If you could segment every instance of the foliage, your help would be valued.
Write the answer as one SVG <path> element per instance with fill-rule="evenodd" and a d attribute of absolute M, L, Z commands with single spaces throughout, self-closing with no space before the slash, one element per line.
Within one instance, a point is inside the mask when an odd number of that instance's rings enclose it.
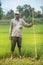
<path fill-rule="evenodd" d="M 34 10 L 34 16 L 36 18 L 43 18 L 43 12 L 41 14 L 41 11 L 35 11 L 36 10 L 29 5 L 25 4 L 22 6 L 18 5 L 16 9 L 19 11 L 21 16 L 19 17 L 23 17 L 21 18 L 25 17 L 25 20 L 28 21 L 29 16 L 31 19 L 32 15 L 32 11 Z M 0 13 L 1 11 L 0 16 L 2 20 L 2 18 L 5 19 L 10 19 L 14 18 L 14 12 L 11 8 L 5 15 L 2 8 L 1 9 L 1 4 L 0 6 Z M 41 6 L 42 12 L 43 10 L 43 8 Z"/>
<path fill-rule="evenodd" d="M 34 48 L 34 32 L 32 27 L 30 28 L 23 28 L 22 42 L 22 57 L 24 55 L 26 57 L 34 57 L 35 53 Z M 3 57 L 8 57 L 10 54 L 10 46 L 11 48 L 10 44 L 9 33 L 9 25 L 0 25 L 0 55 L 1 59 Z M 41 24 L 38 25 L 35 25 L 36 41 L 37 47 L 38 58 L 40 58 L 42 56 L 43 52 L 42 48 L 43 50 L 43 39 L 42 41 L 43 37 L 43 25 Z M 18 54 L 17 46 L 16 46 L 15 50 L 16 51 L 14 52 L 16 57 Z M 1 50 L 2 50 L 2 51 L 1 52 Z M 6 52 L 6 50 L 7 50 L 7 51 Z"/>
<path fill-rule="evenodd" d="M 10 58 L 10 50 L 11 46 L 10 42 L 11 44 L 9 37 L 9 25 L 2 24 L 4 25 L 0 25 L 0 65 L 43 65 L 43 49 L 42 51 L 43 47 L 43 24 L 39 24 L 34 26 L 35 28 L 36 38 L 37 52 L 37 59 L 39 60 L 35 60 L 34 58 L 35 54 L 34 39 L 34 32 L 33 27 L 29 28 L 23 28 L 22 42 L 22 59 L 19 59 L 18 56 L 18 49 L 16 45 L 15 52 L 14 53 L 15 57 L 12 61 Z M 4 24 L 6 22 L 10 22 L 10 20 L 3 20 Z M 3 21 L 1 20 L 0 20 L 1 22 Z M 24 18 L 25 18 L 25 17 L 24 16 Z M 43 20 L 43 19 L 42 18 L 42 20 Z M 23 58 L 23 56 L 24 56 L 24 57 Z M 26 63 L 25 64 L 25 62 L 26 62 Z"/>
<path fill-rule="evenodd" d="M 3 14 L 3 10 L 1 6 L 1 1 L 0 4 L 0 19 L 2 19 Z"/>
<path fill-rule="evenodd" d="M 0 61 L 0 65 L 43 65 L 43 60 L 35 60 L 31 58 L 26 58 L 18 59 L 20 58 L 15 58 L 12 60 L 9 58 L 5 59 L 1 59 Z"/>
<path fill-rule="evenodd" d="M 9 10 L 11 11 L 7 12 L 6 17 L 6 19 L 10 19 L 14 18 L 14 11 L 13 10 Z"/>

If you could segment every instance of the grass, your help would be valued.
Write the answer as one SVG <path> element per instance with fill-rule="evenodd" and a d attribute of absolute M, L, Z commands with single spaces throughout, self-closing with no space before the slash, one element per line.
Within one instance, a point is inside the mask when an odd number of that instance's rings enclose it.
<path fill-rule="evenodd" d="M 24 54 L 29 56 L 32 56 L 33 57 L 35 52 L 34 51 L 35 48 L 34 48 L 34 33 L 33 33 L 33 28 L 32 27 L 31 28 L 23 28 L 23 35 L 22 35 L 22 56 Z M 2 26 L 2 25 L 0 25 L 0 50 L 2 50 L 2 51 L 0 51 L 0 58 L 1 56 L 5 56 L 3 54 L 5 54 L 5 55 L 7 54 L 10 53 L 10 47 L 12 46 L 10 45 L 10 39 L 9 39 L 9 26 L 7 25 L 4 26 L 4 25 Z M 43 27 L 43 25 L 35 25 L 35 31 L 36 31 L 36 44 L 37 44 L 37 48 L 39 53 L 39 50 L 41 49 L 41 51 L 40 52 L 42 52 L 43 54 L 42 49 L 40 48 L 42 46 L 43 47 L 43 34 L 42 33 L 43 33 L 42 27 Z M 17 51 L 17 49 L 15 49 L 15 52 L 17 54 L 18 52 L 16 52 Z M 2 54 L 2 52 L 4 53 Z M 16 48 L 18 48 L 16 47 Z M 26 52 L 24 53 L 24 52 Z M 7 50 L 7 51 L 6 51 Z M 39 55 L 39 54 L 38 54 Z"/>
<path fill-rule="evenodd" d="M 43 60 L 34 60 L 31 58 L 26 58 L 18 59 L 20 58 L 15 58 L 12 60 L 8 58 L 6 59 L 1 60 L 3 59 L 0 60 L 0 65 L 43 65 Z M 3 62 L 3 63 L 2 64 L 2 62 Z"/>
<path fill-rule="evenodd" d="M 37 45 L 37 55 L 38 55 L 38 59 L 39 59 L 38 61 L 37 60 L 34 60 L 33 62 L 31 58 L 33 58 L 35 56 L 35 47 L 34 46 L 35 44 L 34 44 L 34 32 L 33 32 L 33 27 L 30 28 L 23 28 L 23 34 L 22 34 L 22 57 L 24 55 L 25 57 L 31 57 L 30 59 L 29 58 L 22 58 L 22 59 L 16 58 L 11 61 L 9 58 L 3 60 L 3 59 L 0 59 L 0 65 L 43 65 L 43 25 L 42 24 L 39 24 L 39 25 L 35 25 L 35 32 L 36 32 L 36 45 Z M 10 44 L 11 42 L 9 38 L 9 25 L 0 25 L 0 58 L 5 58 L 10 56 L 10 48 L 11 48 L 11 44 Z M 18 55 L 18 50 L 16 45 L 15 52 L 14 53 L 15 53 L 15 56 L 17 56 Z M 35 64 L 34 62 L 36 62 Z M 39 60 L 41 60 L 39 61 Z M 18 62 L 16 63 L 16 62 Z M 25 63 L 25 62 L 27 62 Z M 40 59 L 39 58 L 40 58 Z M 29 61 L 29 62 L 28 62 Z M 3 63 L 2 63 L 3 62 Z"/>

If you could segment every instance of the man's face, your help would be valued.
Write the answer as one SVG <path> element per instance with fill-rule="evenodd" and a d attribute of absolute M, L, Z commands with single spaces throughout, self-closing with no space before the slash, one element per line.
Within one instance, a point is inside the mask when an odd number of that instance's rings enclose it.
<path fill-rule="evenodd" d="M 18 18 L 19 18 L 20 15 L 19 14 L 15 14 L 15 17 Z"/>

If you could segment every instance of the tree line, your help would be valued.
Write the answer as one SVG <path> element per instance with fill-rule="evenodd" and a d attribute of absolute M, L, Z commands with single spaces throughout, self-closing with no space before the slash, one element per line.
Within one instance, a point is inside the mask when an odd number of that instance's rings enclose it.
<path fill-rule="evenodd" d="M 43 6 L 40 7 L 42 11 L 42 12 L 40 11 L 35 11 L 36 10 L 29 5 L 26 4 L 22 6 L 18 5 L 16 9 L 20 12 L 20 17 L 23 18 L 27 23 L 29 21 L 30 23 L 32 16 L 32 10 L 34 10 L 34 14 L 34 18 L 43 18 L 43 10 Z M 9 19 L 7 20 L 14 18 L 14 12 L 11 8 L 5 15 L 4 12 L 1 6 L 2 5 L 0 1 L 0 19 Z"/>

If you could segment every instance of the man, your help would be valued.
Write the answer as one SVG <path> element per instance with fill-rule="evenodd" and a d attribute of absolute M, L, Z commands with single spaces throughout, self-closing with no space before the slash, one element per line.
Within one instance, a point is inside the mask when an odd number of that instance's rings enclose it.
<path fill-rule="evenodd" d="M 21 59 L 21 48 L 22 36 L 22 30 L 23 26 L 26 27 L 31 27 L 33 24 L 33 22 L 29 24 L 24 21 L 24 20 L 20 18 L 20 14 L 17 10 L 15 13 L 15 18 L 13 19 L 11 19 L 10 29 L 10 33 L 11 43 L 11 60 L 13 58 L 13 54 L 16 44 L 17 41 L 17 44 L 19 52 L 19 56 Z"/>

